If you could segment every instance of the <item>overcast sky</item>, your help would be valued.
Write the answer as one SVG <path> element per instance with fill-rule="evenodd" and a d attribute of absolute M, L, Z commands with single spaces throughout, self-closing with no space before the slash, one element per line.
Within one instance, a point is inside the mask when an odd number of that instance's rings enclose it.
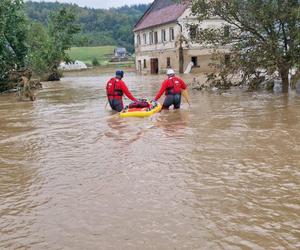
<path fill-rule="evenodd" d="M 34 1 L 54 2 L 71 3 L 75 3 L 80 6 L 84 7 L 99 8 L 103 8 L 101 9 L 113 7 L 118 7 L 126 5 L 140 4 L 145 3 L 150 3 L 154 1 L 152 0 L 31 0 Z"/>

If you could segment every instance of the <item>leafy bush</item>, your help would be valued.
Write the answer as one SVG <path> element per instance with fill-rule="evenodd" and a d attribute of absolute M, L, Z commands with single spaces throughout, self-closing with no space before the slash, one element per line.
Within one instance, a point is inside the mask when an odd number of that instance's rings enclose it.
<path fill-rule="evenodd" d="M 98 60 L 96 59 L 98 58 L 93 58 L 92 63 L 93 66 L 99 66 L 100 64 Z"/>

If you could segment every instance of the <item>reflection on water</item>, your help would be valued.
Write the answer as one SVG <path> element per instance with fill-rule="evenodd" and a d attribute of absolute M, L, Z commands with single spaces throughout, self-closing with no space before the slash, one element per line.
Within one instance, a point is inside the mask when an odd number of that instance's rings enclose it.
<path fill-rule="evenodd" d="M 188 110 L 162 110 L 161 113 L 157 119 L 154 126 L 157 128 L 161 128 L 163 129 L 162 134 L 163 135 L 176 138 L 184 137 L 187 135 L 189 128 L 188 129 L 190 111 Z"/>
<path fill-rule="evenodd" d="M 184 103 L 181 110 L 163 111 L 149 118 L 120 118 L 106 107 L 105 84 L 111 75 L 85 76 L 75 75 L 64 78 L 62 82 L 46 83 L 36 102 L 16 102 L 12 96 L 0 96 L 0 248 L 15 249 L 152 249 L 299 249 L 300 215 L 300 173 L 299 169 L 300 155 L 300 101 L 299 96 L 293 94 L 288 97 L 281 94 L 228 92 L 224 94 L 204 93 L 196 92 L 191 94 L 192 108 Z M 134 95 L 140 98 L 153 98 L 164 76 L 137 76 L 130 72 L 124 79 Z"/>

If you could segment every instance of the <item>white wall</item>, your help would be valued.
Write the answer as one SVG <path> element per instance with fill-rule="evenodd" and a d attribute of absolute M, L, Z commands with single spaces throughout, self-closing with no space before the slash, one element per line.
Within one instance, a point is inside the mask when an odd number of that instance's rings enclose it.
<path fill-rule="evenodd" d="M 189 25 L 196 24 L 198 24 L 198 29 L 215 28 L 221 28 L 221 27 L 226 25 L 225 21 L 219 18 L 215 17 L 209 18 L 211 19 L 206 19 L 200 22 L 200 24 L 196 17 L 191 14 L 191 10 L 190 9 L 186 9 L 185 11 L 178 20 L 178 22 L 182 25 L 183 29 L 182 35 L 188 40 L 190 49 L 191 48 L 198 48 L 205 49 L 202 44 L 192 42 L 190 37 L 189 30 Z"/>
<path fill-rule="evenodd" d="M 187 42 L 183 43 L 184 51 L 184 68 L 190 63 L 191 57 L 199 57 L 199 67 L 204 67 L 201 65 L 205 64 L 205 69 L 208 68 L 209 58 L 212 52 L 211 48 L 202 44 L 192 42 L 190 38 L 189 29 L 189 24 L 198 24 L 200 28 L 212 28 L 216 27 L 219 28 L 227 24 L 222 20 L 215 17 L 201 22 L 200 25 L 196 18 L 191 15 L 190 9 L 187 9 L 176 22 L 142 30 L 134 33 L 135 37 L 136 64 L 138 70 L 138 61 L 142 61 L 142 72 L 149 72 L 150 66 L 150 58 L 155 57 L 159 59 L 159 69 L 164 70 L 166 66 L 165 63 L 166 57 L 170 57 L 172 61 L 172 67 L 177 68 L 179 67 L 178 51 L 179 43 L 175 43 L 182 34 Z M 158 36 L 158 44 L 150 44 L 149 37 L 149 32 L 157 32 Z M 170 41 L 169 29 L 174 28 L 174 40 Z M 164 28 L 166 31 L 166 41 L 162 42 L 161 32 Z M 143 62 L 145 58 L 147 65 L 147 69 L 143 69 Z M 139 45 L 136 38 L 139 34 L 141 43 Z M 147 41 L 144 44 L 143 34 L 146 34 Z"/>
<path fill-rule="evenodd" d="M 191 15 L 190 9 L 187 9 L 181 16 L 178 20 L 178 23 L 176 22 L 170 24 L 158 26 L 156 27 L 138 31 L 134 33 L 136 51 L 139 52 L 155 50 L 160 50 L 173 49 L 177 47 L 175 43 L 178 37 L 181 32 L 181 26 L 182 28 L 182 34 L 186 39 L 190 48 L 203 48 L 202 44 L 192 43 L 190 38 L 188 25 L 193 24 L 199 24 L 197 19 Z M 205 20 L 200 23 L 199 28 L 205 29 L 206 28 L 212 28 L 216 27 L 219 28 L 225 25 L 227 23 L 219 18 L 214 17 L 210 19 Z M 149 37 L 149 32 L 157 32 L 158 36 L 158 44 L 150 44 Z M 174 28 L 174 32 L 175 40 L 170 42 L 169 32 L 169 28 Z M 166 29 L 166 35 L 167 41 L 162 43 L 161 34 L 161 30 Z M 140 36 L 141 44 L 138 46 L 137 39 L 138 34 Z M 144 43 L 143 34 L 146 34 L 147 44 Z"/>
<path fill-rule="evenodd" d="M 180 27 L 175 23 L 170 23 L 172 24 L 163 25 L 152 28 L 147 29 L 140 31 L 138 31 L 134 33 L 135 43 L 135 47 L 138 52 L 148 51 L 155 50 L 162 50 L 175 48 L 175 41 L 180 31 Z M 158 36 L 158 43 L 156 44 L 150 44 L 150 37 L 149 39 L 150 32 L 157 32 Z M 175 39 L 172 41 L 170 41 L 170 34 L 169 32 L 170 28 L 174 28 L 174 33 Z M 161 31 L 164 29 L 166 32 L 166 41 L 162 41 Z M 140 35 L 141 39 L 141 43 L 139 46 L 137 43 L 137 36 Z M 143 34 L 146 34 L 147 42 L 147 44 L 144 43 Z"/>

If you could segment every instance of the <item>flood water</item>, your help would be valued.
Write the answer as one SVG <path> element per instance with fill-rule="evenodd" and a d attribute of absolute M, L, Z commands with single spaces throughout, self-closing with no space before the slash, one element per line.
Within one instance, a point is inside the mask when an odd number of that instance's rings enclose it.
<path fill-rule="evenodd" d="M 162 112 L 149 118 L 119 118 L 106 107 L 105 84 L 111 75 L 70 75 L 56 83 L 45 83 L 35 102 L 17 102 L 13 95 L 1 95 L 0 101 L 0 249 L 221 249 L 300 249 L 300 96 L 293 94 L 289 96 L 261 92 L 251 93 L 234 90 L 221 94 L 195 91 L 191 93 L 192 108 L 183 103 L 182 110 Z M 137 97 L 153 98 L 164 76 L 140 76 L 130 73 L 124 79 L 128 86 Z"/>

